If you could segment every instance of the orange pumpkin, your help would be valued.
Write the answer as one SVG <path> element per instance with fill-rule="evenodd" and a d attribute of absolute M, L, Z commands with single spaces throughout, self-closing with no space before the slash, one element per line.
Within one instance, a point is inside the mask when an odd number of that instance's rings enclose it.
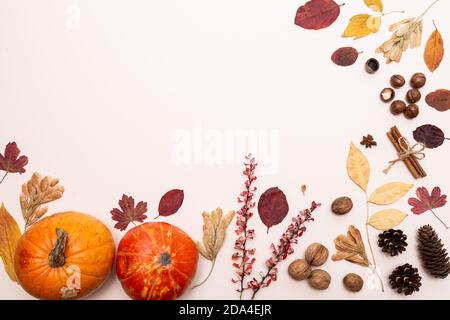
<path fill-rule="evenodd" d="M 191 282 L 196 272 L 198 257 L 198 253 L 195 243 L 184 231 L 168 223 L 158 222 L 156 223 L 145 223 L 130 229 L 120 242 L 117 255 L 116 269 L 118 277 L 124 290 L 131 298 L 139 300 L 166 300 L 178 298 Z"/>
<path fill-rule="evenodd" d="M 114 260 L 115 250 L 114 242 L 110 231 L 104 224 L 92 216 L 76 212 L 64 212 L 44 218 L 31 226 L 18 241 L 14 257 L 14 265 L 17 278 L 22 287 L 30 294 L 40 299 L 72 299 L 79 298 L 88 294 L 102 284 L 112 269 Z"/>

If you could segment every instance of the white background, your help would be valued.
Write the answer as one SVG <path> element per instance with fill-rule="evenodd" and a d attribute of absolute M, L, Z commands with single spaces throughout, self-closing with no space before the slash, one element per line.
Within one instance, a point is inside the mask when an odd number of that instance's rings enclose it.
<path fill-rule="evenodd" d="M 185 202 L 177 215 L 162 219 L 181 227 L 196 240 L 201 239 L 202 211 L 222 207 L 225 211 L 237 209 L 236 197 L 241 190 L 243 181 L 241 160 L 247 151 L 259 152 L 258 185 L 261 191 L 277 185 L 287 194 L 292 216 L 312 200 L 322 202 L 323 206 L 290 257 L 279 266 L 279 280 L 257 294 L 260 299 L 406 299 L 390 289 L 385 279 L 395 266 L 408 262 L 419 267 L 423 280 L 422 290 L 411 298 L 450 298 L 449 280 L 432 280 L 420 266 L 416 249 L 416 229 L 430 222 L 450 248 L 450 234 L 431 215 L 409 216 L 399 227 L 407 233 L 409 245 L 407 252 L 394 258 L 383 255 L 375 244 L 378 232 L 370 230 L 376 256 L 387 289 L 384 294 L 371 286 L 370 273 L 364 268 L 345 262 L 328 262 L 322 267 L 333 276 L 327 291 L 312 290 L 306 282 L 294 282 L 287 274 L 287 266 L 293 259 L 302 258 L 306 245 L 320 241 L 334 254 L 333 239 L 352 223 L 363 231 L 365 210 L 363 193 L 347 178 L 345 163 L 350 141 L 358 143 L 363 134 L 372 133 L 379 143 L 377 148 L 365 151 L 373 168 L 369 190 L 389 181 L 414 182 L 403 164 L 396 165 L 387 178 L 381 171 L 396 154 L 385 134 L 393 124 L 412 140 L 411 133 L 419 124 L 434 123 L 450 134 L 450 113 L 440 113 L 420 101 L 421 115 L 413 121 L 391 115 L 387 106 L 379 101 L 378 94 L 395 72 L 408 78 L 416 71 L 424 71 L 429 78 L 422 95 L 439 88 L 448 88 L 450 67 L 448 53 L 438 71 L 430 75 L 422 59 L 424 47 L 406 53 L 400 64 L 383 65 L 377 74 L 368 76 L 363 69 L 364 61 L 374 55 L 375 48 L 390 37 L 388 25 L 401 19 L 419 15 L 431 1 L 407 0 L 385 1 L 385 11 L 406 10 L 405 14 L 386 15 L 378 33 L 356 41 L 340 37 L 350 17 L 358 13 L 372 13 L 361 1 L 347 1 L 337 21 L 330 28 L 310 32 L 293 25 L 295 12 L 304 1 L 235 0 L 223 1 L 198 0 L 150 1 L 55 1 L 2 0 L 0 15 L 0 146 L 14 140 L 30 159 L 25 175 L 9 175 L 0 188 L 0 198 L 18 221 L 22 222 L 18 200 L 21 185 L 34 171 L 60 178 L 67 191 L 62 199 L 50 205 L 50 212 L 75 210 L 93 214 L 111 227 L 117 244 L 124 234 L 115 229 L 109 213 L 124 192 L 148 203 L 153 219 L 161 195 L 171 188 L 185 189 Z M 230 280 L 234 274 L 230 259 L 235 236 L 230 226 L 227 240 L 219 256 L 215 271 L 207 284 L 182 296 L 187 299 L 234 299 L 238 297 Z M 444 192 L 450 192 L 450 174 L 448 170 L 450 142 L 437 149 L 428 151 L 423 164 L 430 176 L 416 183 L 430 188 L 438 184 Z M 254 276 L 263 269 L 270 243 L 276 241 L 289 223 L 289 218 L 266 233 L 257 213 L 250 223 L 256 230 L 257 259 Z M 424 42 L 433 30 L 432 19 L 436 20 L 446 43 L 450 43 L 449 2 L 441 0 L 426 16 L 424 22 Z M 262 133 L 257 140 L 259 147 L 238 150 L 236 139 L 226 151 L 221 139 L 234 130 Z M 351 45 L 364 52 L 352 67 L 342 68 L 331 63 L 330 55 L 336 48 Z M 2 271 L 0 275 L 0 299 L 26 299 L 31 298 Z M 114 274 L 90 299 L 127 299 Z M 345 216 L 334 216 L 329 208 L 332 199 L 346 194 L 354 200 L 354 210 Z M 342 278 L 347 272 L 357 272 L 367 281 L 361 293 L 353 294 L 343 289 Z M 174 139 L 180 133 L 196 142 L 191 145 L 180 144 L 197 159 L 179 164 L 172 154 L 180 145 Z M 195 283 L 207 274 L 210 262 L 200 259 Z M 410 214 L 406 196 L 394 206 Z M 450 224 L 449 206 L 436 211 Z M 213 149 L 214 160 L 205 155 L 208 147 Z M 303 197 L 299 190 L 303 183 L 309 188 Z M 221 152 L 235 160 L 227 162 Z M 79 29 L 75 20 L 79 12 Z M 237 139 L 246 138 L 238 132 Z M 398 93 L 404 95 L 407 86 Z"/>

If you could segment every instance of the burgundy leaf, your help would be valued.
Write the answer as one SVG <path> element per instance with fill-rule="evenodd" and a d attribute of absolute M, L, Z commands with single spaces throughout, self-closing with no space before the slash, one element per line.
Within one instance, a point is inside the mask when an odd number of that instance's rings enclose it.
<path fill-rule="evenodd" d="M 4 155 L 0 154 L 0 170 L 6 171 L 8 173 L 19 173 L 21 174 L 25 172 L 24 168 L 28 162 L 28 158 L 23 155 L 19 157 L 20 153 L 20 150 L 15 142 L 9 142 L 5 148 Z"/>
<path fill-rule="evenodd" d="M 340 13 L 340 6 L 336 4 L 333 0 L 312 0 L 307 2 L 297 10 L 295 20 L 295 24 L 303 28 L 316 30 L 328 27 L 336 20 Z"/>
<path fill-rule="evenodd" d="M 288 202 L 284 193 L 277 187 L 272 187 L 265 191 L 261 196 L 258 203 L 258 210 L 260 217 L 262 221 L 267 227 L 267 233 L 269 230 L 269 228 L 282 222 L 286 216 L 289 210 Z"/>
<path fill-rule="evenodd" d="M 436 148 L 442 145 L 446 138 L 443 131 L 439 128 L 435 126 L 430 124 L 426 124 L 419 127 L 413 132 L 413 136 L 416 141 L 424 144 L 428 148 Z"/>
<path fill-rule="evenodd" d="M 334 63 L 340 66 L 349 66 L 355 63 L 359 55 L 358 51 L 355 48 L 351 47 L 343 47 L 338 49 L 332 54 L 331 59 Z"/>
<path fill-rule="evenodd" d="M 169 216 L 177 212 L 178 210 L 181 206 L 183 202 L 184 198 L 184 191 L 179 189 L 174 189 L 167 192 L 167 193 L 163 195 L 159 203 L 158 210 L 160 216 Z"/>
<path fill-rule="evenodd" d="M 415 214 L 419 215 L 427 211 L 444 206 L 446 203 L 446 195 L 441 195 L 441 189 L 438 187 L 434 187 L 431 193 L 431 195 L 425 187 L 419 187 L 416 191 L 417 198 L 411 198 L 407 201 L 412 207 L 411 211 Z"/>
<path fill-rule="evenodd" d="M 440 89 L 435 91 L 428 94 L 425 99 L 426 103 L 437 110 L 442 112 L 446 111 L 450 109 L 450 91 L 446 89 Z"/>
<path fill-rule="evenodd" d="M 148 217 L 144 214 L 147 212 L 147 203 L 141 201 L 135 206 L 135 201 L 133 197 L 124 195 L 118 203 L 120 208 L 121 209 L 115 208 L 110 211 L 113 220 L 118 222 L 113 226 L 121 231 L 125 230 L 128 226 L 130 222 L 136 221 L 141 223 Z"/>

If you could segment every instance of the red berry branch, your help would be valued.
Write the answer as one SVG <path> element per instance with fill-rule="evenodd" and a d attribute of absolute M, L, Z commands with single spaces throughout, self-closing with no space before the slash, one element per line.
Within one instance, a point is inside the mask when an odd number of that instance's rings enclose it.
<path fill-rule="evenodd" d="M 276 281 L 277 279 L 278 268 L 277 267 L 278 263 L 286 259 L 288 255 L 294 252 L 292 245 L 297 243 L 299 237 L 301 237 L 306 230 L 306 223 L 314 220 L 312 217 L 312 212 L 321 205 L 312 201 L 311 207 L 300 212 L 297 216 L 293 218 L 291 223 L 283 234 L 277 246 L 273 244 L 271 245 L 272 255 L 265 263 L 267 270 L 265 274 L 261 274 L 261 278 L 259 281 L 255 278 L 247 283 L 249 289 L 253 290 L 252 300 L 254 299 L 256 294 L 261 288 L 268 287 L 272 281 Z"/>
<path fill-rule="evenodd" d="M 235 252 L 232 256 L 233 265 L 236 269 L 237 278 L 232 279 L 232 283 L 238 283 L 240 287 L 236 290 L 240 293 L 240 300 L 242 296 L 245 289 L 245 277 L 251 274 L 255 259 L 253 256 L 256 249 L 247 247 L 247 241 L 254 238 L 255 234 L 254 229 L 248 229 L 248 221 L 253 215 L 251 209 L 255 207 L 255 203 L 253 200 L 254 192 L 258 189 L 253 186 L 253 182 L 257 179 L 254 173 L 257 164 L 251 154 L 246 155 L 245 169 L 242 174 L 247 177 L 244 184 L 245 190 L 241 192 L 238 198 L 238 202 L 243 204 L 241 208 L 236 213 L 236 227 L 235 231 L 238 236 L 234 246 Z"/>

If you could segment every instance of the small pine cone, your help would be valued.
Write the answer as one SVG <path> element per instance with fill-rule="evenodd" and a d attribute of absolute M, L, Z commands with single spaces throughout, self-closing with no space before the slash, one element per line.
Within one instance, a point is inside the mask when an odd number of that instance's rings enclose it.
<path fill-rule="evenodd" d="M 433 277 L 438 278 L 446 278 L 450 273 L 450 259 L 445 248 L 437 234 L 430 225 L 426 225 L 421 227 L 418 231 L 418 240 L 419 244 L 418 247 L 423 266 Z"/>
<path fill-rule="evenodd" d="M 406 249 L 407 244 L 408 245 L 406 241 L 408 237 L 400 230 L 391 229 L 386 231 L 378 235 L 378 245 L 382 250 L 384 252 L 388 253 L 392 256 L 396 256 L 407 250 Z"/>
<path fill-rule="evenodd" d="M 418 273 L 418 269 L 413 267 L 409 264 L 404 264 L 404 265 L 397 267 L 392 273 L 389 277 L 389 282 L 392 288 L 396 290 L 398 294 L 404 293 L 404 295 L 410 295 L 416 291 L 419 291 L 421 284 L 421 278 Z"/>

